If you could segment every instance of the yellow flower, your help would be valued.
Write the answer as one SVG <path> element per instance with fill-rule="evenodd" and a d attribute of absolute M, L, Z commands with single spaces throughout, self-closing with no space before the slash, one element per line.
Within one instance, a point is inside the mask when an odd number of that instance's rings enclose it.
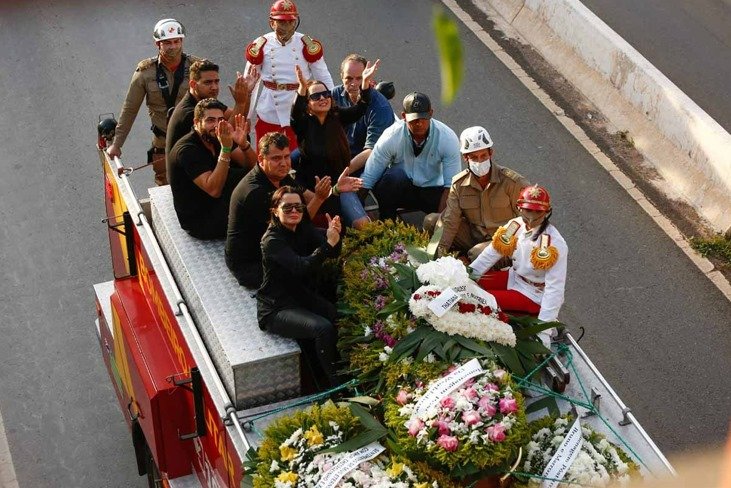
<path fill-rule="evenodd" d="M 287 446 L 280 446 L 280 452 L 281 460 L 283 461 L 287 461 L 291 460 L 295 458 L 297 454 L 297 450 L 291 447 Z"/>
<path fill-rule="evenodd" d="M 429 486 L 428 482 L 421 482 L 423 483 L 419 483 L 415 485 L 414 484 L 414 488 L 429 488 Z"/>
<path fill-rule="evenodd" d="M 291 472 L 282 472 L 276 479 L 281 482 L 290 482 L 293 484 L 297 481 L 298 477 L 297 473 Z"/>
<path fill-rule="evenodd" d="M 308 442 L 308 446 L 313 447 L 311 446 L 320 445 L 324 443 L 324 438 L 322 434 L 318 429 L 317 426 L 312 426 L 309 430 L 304 433 L 304 437 Z"/>
<path fill-rule="evenodd" d="M 399 476 L 402 472 L 404 467 L 403 463 L 394 462 L 391 466 L 391 467 L 386 470 L 386 473 L 391 477 L 395 477 Z"/>

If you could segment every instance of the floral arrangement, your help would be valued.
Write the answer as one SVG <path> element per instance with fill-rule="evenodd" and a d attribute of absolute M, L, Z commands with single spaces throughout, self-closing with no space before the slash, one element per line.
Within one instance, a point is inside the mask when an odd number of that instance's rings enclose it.
<path fill-rule="evenodd" d="M 422 264 L 416 270 L 416 274 L 420 282 L 425 284 L 416 290 L 409 299 L 409 309 L 415 317 L 423 319 L 437 330 L 452 335 L 458 334 L 463 336 L 515 347 L 517 338 L 508 322 L 508 316 L 499 310 L 494 302 L 491 308 L 481 296 L 486 294 L 473 283 L 464 264 L 454 257 L 447 256 Z M 430 303 L 449 287 L 462 290 L 461 297 L 450 309 L 440 316 L 434 313 L 429 307 Z"/>
<path fill-rule="evenodd" d="M 578 485 L 600 487 L 615 483 L 626 485 L 635 477 L 640 476 L 638 467 L 622 449 L 612 444 L 602 435 L 583 425 L 581 425 L 582 439 L 581 449 L 576 458 L 563 477 L 560 487 L 567 488 Z M 520 482 L 517 486 L 528 487 L 539 486 L 542 482 L 541 475 L 564 439 L 574 420 L 569 416 L 556 418 L 546 417 L 530 424 L 532 434 L 531 439 L 524 448 L 524 459 L 521 470 L 538 476 L 526 479 L 521 475 L 516 476 Z"/>
<path fill-rule="evenodd" d="M 322 406 L 315 405 L 310 408 L 276 420 L 268 427 L 257 455 L 256 472 L 253 477 L 253 487 L 258 488 L 310 488 L 316 486 L 321 479 L 350 453 L 334 452 L 333 449 L 364 431 L 359 420 L 348 407 L 327 403 Z M 386 453 L 382 453 L 369 460 L 360 462 L 334 485 L 339 488 L 441 488 L 450 488 L 455 486 L 443 476 L 424 466 L 410 463 L 398 457 L 393 457 Z"/>
<path fill-rule="evenodd" d="M 490 467 L 505 466 L 517 457 L 518 450 L 527 440 L 527 427 L 522 396 L 516 390 L 509 373 L 493 363 L 484 361 L 481 365 L 484 371 L 463 383 L 441 398 L 435 397 L 437 401 L 417 411 L 420 398 L 426 395 L 439 379 L 452 372 L 458 365 L 441 366 L 441 373 L 427 378 L 410 375 L 384 399 L 386 425 L 395 431 L 397 441 L 407 455 L 424 460 L 432 467 L 454 473 L 475 473 Z"/>
<path fill-rule="evenodd" d="M 392 281 L 399 279 L 399 272 L 411 268 L 409 255 L 406 249 L 410 246 L 424 246 L 428 241 L 425 234 L 406 224 L 390 221 L 369 223 L 364 230 L 357 232 L 350 231 L 343 245 L 343 279 L 339 299 L 339 307 L 342 317 L 339 323 L 339 348 L 348 363 L 350 371 L 366 385 L 375 381 L 394 346 L 416 328 L 416 319 L 405 310 L 389 312 L 395 298 L 391 288 Z"/>

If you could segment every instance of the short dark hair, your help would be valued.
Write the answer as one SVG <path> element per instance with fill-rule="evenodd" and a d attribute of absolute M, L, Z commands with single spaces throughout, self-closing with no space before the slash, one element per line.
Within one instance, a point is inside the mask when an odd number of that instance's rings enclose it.
<path fill-rule="evenodd" d="M 197 121 L 201 120 L 206 110 L 213 109 L 219 109 L 225 113 L 226 107 L 223 103 L 214 98 L 208 98 L 200 101 L 196 104 L 194 111 L 194 120 Z"/>
<path fill-rule="evenodd" d="M 353 53 L 346 56 L 341 63 L 340 69 L 341 77 L 344 72 L 344 68 L 347 63 L 353 61 L 361 63 L 365 68 L 368 62 L 366 58 L 361 55 Z"/>
<path fill-rule="evenodd" d="M 281 150 L 289 147 L 290 141 L 284 133 L 278 132 L 269 132 L 262 136 L 258 142 L 259 156 L 264 157 L 270 153 L 272 146 L 273 146 Z"/>
<path fill-rule="evenodd" d="M 219 66 L 216 64 L 206 59 L 198 60 L 191 64 L 190 69 L 190 79 L 198 82 L 201 78 L 201 73 L 208 71 L 212 71 L 219 72 Z"/>

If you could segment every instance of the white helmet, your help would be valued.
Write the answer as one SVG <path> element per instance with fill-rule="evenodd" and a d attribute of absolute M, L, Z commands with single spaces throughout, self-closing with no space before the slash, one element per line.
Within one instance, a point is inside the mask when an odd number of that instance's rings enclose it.
<path fill-rule="evenodd" d="M 160 20 L 154 27 L 153 35 L 155 42 L 185 37 L 185 27 L 175 19 L 169 18 Z"/>
<path fill-rule="evenodd" d="M 483 127 L 475 126 L 463 130 L 460 136 L 460 152 L 463 154 L 489 148 L 493 146 L 493 142 L 488 132 Z"/>

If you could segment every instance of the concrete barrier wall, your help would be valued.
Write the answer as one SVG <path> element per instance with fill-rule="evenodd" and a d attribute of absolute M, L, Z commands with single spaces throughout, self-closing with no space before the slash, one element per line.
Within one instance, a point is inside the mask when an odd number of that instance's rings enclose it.
<path fill-rule="evenodd" d="M 495 10 L 528 42 L 601 109 L 614 125 L 630 132 L 638 148 L 656 168 L 673 190 L 685 199 L 719 231 L 731 230 L 731 135 L 640 54 L 578 0 L 473 0 L 476 4 L 485 3 Z M 576 68 L 580 62 L 584 67 Z"/>

